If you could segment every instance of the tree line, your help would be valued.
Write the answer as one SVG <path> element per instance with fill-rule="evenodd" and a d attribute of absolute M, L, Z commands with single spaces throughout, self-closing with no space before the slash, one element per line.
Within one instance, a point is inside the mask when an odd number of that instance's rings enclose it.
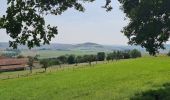
<path fill-rule="evenodd" d="M 107 53 L 107 54 L 104 52 L 99 52 L 95 55 L 96 54 L 83 55 L 79 55 L 77 56 L 73 54 L 69 55 L 63 55 L 56 58 L 54 58 L 40 59 L 39 61 L 42 66 L 45 70 L 45 72 L 47 68 L 51 66 L 58 65 L 61 67 L 62 64 L 75 64 L 76 66 L 81 63 L 89 63 L 90 67 L 92 64 L 92 62 L 96 62 L 97 63 L 99 61 L 106 61 L 104 60 L 110 61 L 124 59 L 137 58 L 142 56 L 140 51 L 139 51 L 136 49 L 132 50 L 120 51 L 114 51 L 110 53 Z"/>

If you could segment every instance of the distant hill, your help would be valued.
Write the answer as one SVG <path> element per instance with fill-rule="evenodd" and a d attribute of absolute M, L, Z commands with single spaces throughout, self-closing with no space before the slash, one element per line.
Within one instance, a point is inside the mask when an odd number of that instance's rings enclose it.
<path fill-rule="evenodd" d="M 121 50 L 128 50 L 137 49 L 141 51 L 141 52 L 145 52 L 145 48 L 143 48 L 139 46 L 126 46 L 116 45 L 118 46 L 114 45 L 104 45 L 88 42 L 85 43 L 77 44 L 72 45 L 74 44 L 66 44 L 56 43 L 52 43 L 49 45 L 43 45 L 40 47 L 36 47 L 32 49 L 35 50 L 51 50 L 66 51 L 106 51 L 104 52 L 108 51 Z M 8 49 L 6 48 L 10 49 L 9 46 L 9 44 L 7 43 L 2 42 L 0 43 L 0 47 L 1 51 L 3 49 Z M 161 53 L 167 53 L 170 49 L 170 44 L 165 45 L 166 49 L 164 50 L 160 50 Z M 18 49 L 23 50 L 28 50 L 27 46 L 19 46 Z"/>
<path fill-rule="evenodd" d="M 87 42 L 88 43 L 77 44 L 72 46 L 74 47 L 70 48 L 73 50 L 77 50 L 90 51 L 107 51 L 107 48 L 106 50 L 105 46 L 99 44 Z"/>

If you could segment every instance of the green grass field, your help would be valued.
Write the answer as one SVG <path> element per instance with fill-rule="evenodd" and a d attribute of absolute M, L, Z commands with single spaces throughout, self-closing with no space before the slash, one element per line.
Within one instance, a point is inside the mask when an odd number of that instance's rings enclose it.
<path fill-rule="evenodd" d="M 69 54 L 67 55 L 72 54 L 78 55 L 91 54 L 97 54 L 97 52 L 91 51 L 93 52 L 89 51 L 64 51 L 50 50 L 23 50 L 21 54 L 25 56 L 35 56 L 36 54 L 40 55 L 40 58 L 49 58 L 58 57 L 59 56 Z"/>
<path fill-rule="evenodd" d="M 157 90 L 161 88 L 164 83 L 170 83 L 170 58 L 166 57 L 145 57 L 137 59 L 123 60 L 115 62 L 111 62 L 107 64 L 99 64 L 92 67 L 82 68 L 74 70 L 70 70 L 58 71 L 50 73 L 46 73 L 23 78 L 0 80 L 0 100 L 129 100 L 137 93 L 144 92 L 152 89 Z M 142 99 L 145 100 L 155 100 L 153 99 Z M 1 73 L 0 75 L 3 74 L 5 73 Z M 165 99 L 168 100 L 170 99 Z"/>

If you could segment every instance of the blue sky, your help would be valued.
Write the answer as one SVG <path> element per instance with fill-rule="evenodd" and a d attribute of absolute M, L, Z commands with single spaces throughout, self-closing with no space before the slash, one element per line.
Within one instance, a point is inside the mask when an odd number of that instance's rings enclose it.
<path fill-rule="evenodd" d="M 45 17 L 47 24 L 57 25 L 58 26 L 59 34 L 50 42 L 55 43 L 71 43 L 71 44 L 87 42 L 93 42 L 101 44 L 114 45 L 127 45 L 127 38 L 120 32 L 123 27 L 127 25 L 128 21 L 124 19 L 125 15 L 123 13 L 119 8 L 119 4 L 116 0 L 112 0 L 112 2 L 113 10 L 110 12 L 106 12 L 105 9 L 101 8 L 105 3 L 105 0 L 96 0 L 96 1 L 92 3 L 88 3 L 84 4 L 86 10 L 84 13 L 76 11 L 72 9 L 70 9 L 62 14 L 61 16 L 47 16 Z M 5 30 L 0 30 L 0 42 L 8 42 L 10 38 L 6 34 Z M 0 16 L 4 13 L 6 9 L 6 5 L 5 4 L 6 0 L 1 0 L 0 3 Z"/>

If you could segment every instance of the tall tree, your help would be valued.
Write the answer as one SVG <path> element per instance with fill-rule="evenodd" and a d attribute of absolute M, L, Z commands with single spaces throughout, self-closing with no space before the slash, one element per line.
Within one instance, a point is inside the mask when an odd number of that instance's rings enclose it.
<path fill-rule="evenodd" d="M 6 14 L 0 17 L 0 29 L 6 29 L 7 34 L 14 40 L 10 41 L 9 40 L 10 46 L 10 47 L 17 48 L 18 44 L 26 45 L 30 48 L 32 48 L 35 46 L 40 46 L 42 42 L 44 44 L 49 44 L 52 38 L 54 38 L 58 33 L 57 26 L 46 25 L 44 17 L 46 15 L 61 15 L 62 13 L 70 8 L 73 8 L 84 13 L 85 9 L 82 5 L 82 3 L 91 2 L 96 1 L 94 0 L 7 0 L 7 9 Z M 106 3 L 105 8 L 109 11 L 111 8 L 111 6 L 109 6 L 110 1 L 106 0 Z M 2 2 L 0 2 L 0 3 L 4 3 Z"/>
<path fill-rule="evenodd" d="M 129 44 L 141 45 L 141 46 L 146 48 L 146 50 L 152 55 L 154 55 L 159 52 L 157 51 L 160 49 L 164 49 L 164 42 L 165 44 L 167 40 L 168 41 L 170 34 L 170 0 L 117 0 L 121 3 L 121 7 L 124 12 L 125 13 L 127 18 L 130 20 L 129 24 L 125 27 L 124 28 L 122 32 L 127 36 L 129 40 Z"/>

